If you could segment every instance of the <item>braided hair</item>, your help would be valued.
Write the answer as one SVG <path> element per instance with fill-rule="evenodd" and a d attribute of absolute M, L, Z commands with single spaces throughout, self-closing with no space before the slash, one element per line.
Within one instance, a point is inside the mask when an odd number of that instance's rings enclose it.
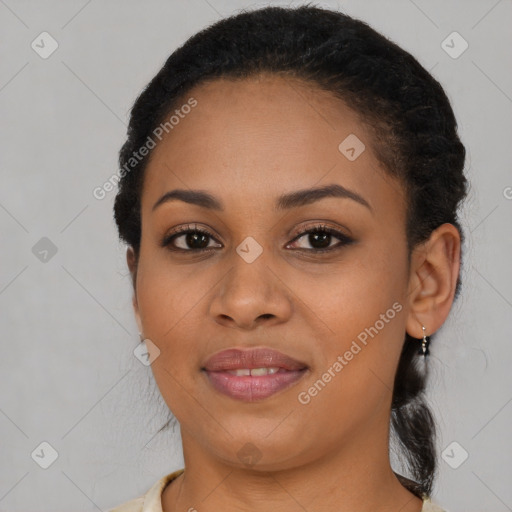
<path fill-rule="evenodd" d="M 119 153 L 119 164 L 122 171 L 114 206 L 114 215 L 120 239 L 132 247 L 137 262 L 139 256 L 141 235 L 141 195 L 144 171 L 150 155 L 134 160 L 132 155 L 144 145 L 153 132 L 184 99 L 192 87 L 216 78 L 242 79 L 262 73 L 271 73 L 301 79 L 333 94 L 358 113 L 372 133 L 372 147 L 387 173 L 401 180 L 407 196 L 406 230 L 409 259 L 413 247 L 429 238 L 433 230 L 445 222 L 456 226 L 463 242 L 463 234 L 456 212 L 468 189 L 464 173 L 465 149 L 458 136 L 456 119 L 443 88 L 410 54 L 363 22 L 342 13 L 307 5 L 294 8 L 268 7 L 252 11 L 244 11 L 219 21 L 195 34 L 173 53 L 135 101 L 131 112 L 127 138 Z M 418 363 L 417 344 L 406 332 L 395 379 L 391 410 L 391 431 L 401 448 L 402 460 L 413 480 L 395 473 L 402 484 L 420 498 L 431 494 L 436 470 L 435 423 L 424 394 L 428 365 Z M 460 292 L 460 273 L 456 283 L 455 298 Z"/>

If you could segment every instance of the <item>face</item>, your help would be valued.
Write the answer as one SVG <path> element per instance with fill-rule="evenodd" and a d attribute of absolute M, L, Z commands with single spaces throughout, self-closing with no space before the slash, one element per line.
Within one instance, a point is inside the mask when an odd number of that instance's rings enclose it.
<path fill-rule="evenodd" d="M 383 445 L 386 441 L 393 384 L 407 323 L 408 266 L 405 233 L 405 199 L 401 185 L 386 174 L 373 154 L 369 130 L 343 102 L 313 86 L 274 76 L 262 76 L 240 81 L 221 79 L 195 87 L 184 99 L 195 98 L 196 106 L 187 110 L 154 150 L 146 172 L 142 196 L 142 234 L 134 300 L 137 321 L 155 359 L 151 367 L 163 398 L 180 423 L 184 449 L 241 468 L 249 456 L 263 470 L 290 468 L 344 450 Z M 172 196 L 153 207 L 168 191 L 200 191 L 214 198 Z M 253 369 L 264 366 L 266 371 L 227 373 L 235 368 Z M 331 194 L 298 191 L 331 187 Z M 211 359 L 227 349 L 239 349 L 238 359 L 230 352 Z M 286 361 L 267 351 L 274 350 L 291 359 Z M 251 349 L 264 349 L 252 359 Z"/>

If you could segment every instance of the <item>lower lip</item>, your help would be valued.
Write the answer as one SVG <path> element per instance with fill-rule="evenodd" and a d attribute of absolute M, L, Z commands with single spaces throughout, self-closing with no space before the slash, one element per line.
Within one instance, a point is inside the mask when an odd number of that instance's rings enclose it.
<path fill-rule="evenodd" d="M 217 371 L 205 371 L 209 381 L 216 390 L 234 399 L 251 402 L 267 398 L 284 389 L 289 387 L 297 382 L 304 376 L 306 369 L 301 370 L 280 372 L 277 373 L 259 376 L 237 376 L 227 372 Z"/>

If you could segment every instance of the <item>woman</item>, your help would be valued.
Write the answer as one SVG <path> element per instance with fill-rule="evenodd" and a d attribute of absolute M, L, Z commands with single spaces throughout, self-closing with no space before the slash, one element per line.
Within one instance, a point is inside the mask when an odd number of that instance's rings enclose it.
<path fill-rule="evenodd" d="M 172 55 L 133 105 L 127 139 L 120 152 L 121 179 L 114 209 L 120 237 L 128 245 L 127 260 L 134 286 L 133 308 L 160 392 L 181 427 L 185 468 L 162 477 L 147 493 L 120 506 L 115 511 L 354 511 L 441 511 L 430 499 L 436 469 L 435 424 L 423 394 L 428 372 L 431 336 L 442 326 L 459 291 L 462 233 L 456 213 L 466 193 L 465 150 L 457 134 L 456 120 L 442 87 L 412 56 L 362 22 L 338 12 L 307 6 L 296 8 L 270 7 L 229 17 L 196 34 Z M 408 477 L 390 468 L 390 431 L 401 452 L 399 461 Z"/>

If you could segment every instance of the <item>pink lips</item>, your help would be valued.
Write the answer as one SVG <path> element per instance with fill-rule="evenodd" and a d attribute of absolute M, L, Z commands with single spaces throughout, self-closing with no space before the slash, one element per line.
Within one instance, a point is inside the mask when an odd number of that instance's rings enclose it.
<path fill-rule="evenodd" d="M 208 359 L 203 368 L 209 381 L 216 390 L 235 399 L 251 402 L 266 398 L 292 385 L 302 377 L 307 369 L 307 365 L 277 351 L 267 348 L 248 349 L 231 349 L 220 352 Z M 271 369 L 266 371 L 271 373 L 260 375 L 266 370 L 255 370 L 256 375 L 246 375 L 247 370 L 262 369 Z M 234 373 L 244 374 L 238 376 Z"/>

